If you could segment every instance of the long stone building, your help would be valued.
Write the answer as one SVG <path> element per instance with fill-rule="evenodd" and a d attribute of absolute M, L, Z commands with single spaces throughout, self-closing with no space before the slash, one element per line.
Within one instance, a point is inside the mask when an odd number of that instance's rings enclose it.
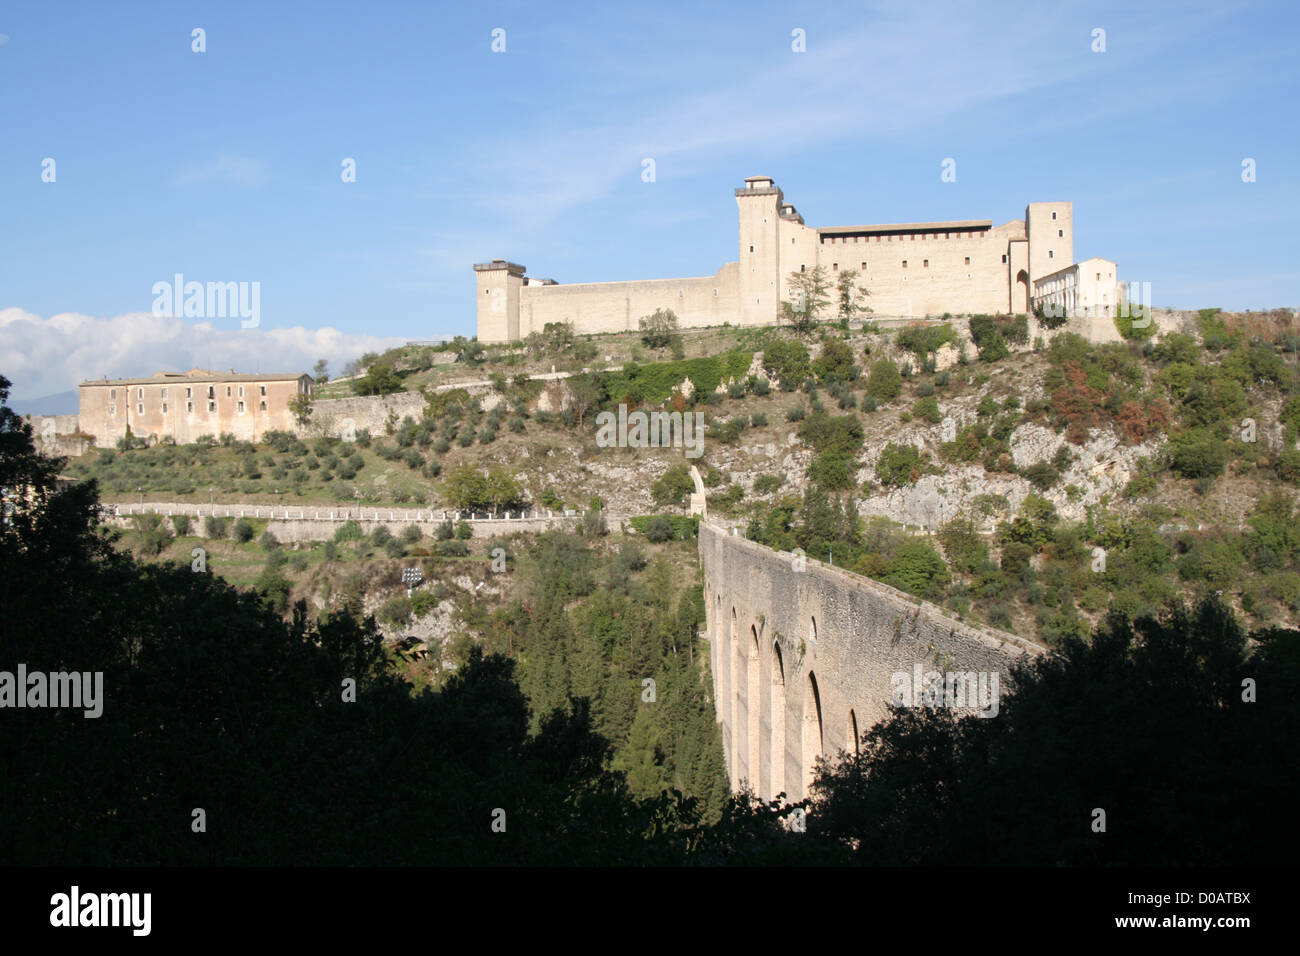
<path fill-rule="evenodd" d="M 155 442 L 169 436 L 179 444 L 189 443 L 203 435 L 217 437 L 227 432 L 242 440 L 257 441 L 269 430 L 293 431 L 297 422 L 289 404 L 300 395 L 311 396 L 314 380 L 306 373 L 247 374 L 194 369 L 183 373 L 159 372 L 149 378 L 105 379 L 80 383 L 78 423 L 81 431 L 94 437 L 97 447 L 111 447 L 129 431 L 133 436 Z"/>
<path fill-rule="evenodd" d="M 824 227 L 810 227 L 769 176 L 753 176 L 735 194 L 739 214 L 738 257 L 709 277 L 572 284 L 528 276 L 525 266 L 501 259 L 474 265 L 477 278 L 477 335 L 481 342 L 516 341 L 554 322 L 571 322 L 578 333 L 634 331 L 640 318 L 661 308 L 672 309 L 682 327 L 775 324 L 783 301 L 794 301 L 789 275 L 823 266 L 832 284 L 842 270 L 856 270 L 858 284 L 868 292 L 867 304 L 877 316 L 921 318 L 945 314 L 1024 313 L 1045 302 L 1073 302 L 1071 317 L 1109 317 L 1119 299 L 1116 263 L 1096 258 L 1075 265 L 1072 202 L 1030 202 L 1023 217 L 994 227 L 991 219 Z"/>

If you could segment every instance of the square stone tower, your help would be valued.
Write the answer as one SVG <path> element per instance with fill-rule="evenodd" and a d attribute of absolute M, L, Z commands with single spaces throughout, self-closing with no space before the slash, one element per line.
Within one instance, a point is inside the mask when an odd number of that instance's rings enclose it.
<path fill-rule="evenodd" d="M 1029 288 L 1032 295 L 1032 283 L 1038 279 L 1066 268 L 1074 263 L 1073 246 L 1073 219 L 1071 202 L 1038 202 L 1027 205 L 1025 220 L 1029 251 Z"/>
<path fill-rule="evenodd" d="M 756 176 L 745 179 L 745 187 L 735 190 L 739 211 L 739 258 L 738 267 L 739 313 L 738 320 L 741 325 L 773 324 L 777 321 L 781 289 L 778 280 L 778 225 L 783 196 L 770 177 Z"/>
<path fill-rule="evenodd" d="M 478 291 L 477 314 L 478 338 L 480 342 L 491 343 L 518 340 L 520 336 L 520 290 L 524 282 L 525 266 L 508 262 L 502 259 L 494 259 L 489 263 L 475 264 Z"/>

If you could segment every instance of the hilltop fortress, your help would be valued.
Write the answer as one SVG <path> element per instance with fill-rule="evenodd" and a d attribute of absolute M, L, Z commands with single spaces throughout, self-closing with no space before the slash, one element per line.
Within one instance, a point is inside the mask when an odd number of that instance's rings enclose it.
<path fill-rule="evenodd" d="M 822 227 L 809 227 L 770 177 L 754 176 L 734 192 L 739 210 L 739 258 L 706 277 L 571 284 L 527 276 L 525 267 L 502 259 L 474 265 L 478 285 L 477 336 L 484 343 L 516 341 L 552 322 L 571 322 L 578 333 L 636 331 L 639 319 L 661 308 L 673 310 L 681 327 L 775 325 L 782 301 L 793 300 L 788 275 L 823 266 L 833 287 L 840 270 L 857 270 L 857 283 L 869 292 L 866 303 L 877 317 L 921 318 L 945 314 L 1026 313 L 1039 306 L 1063 310 L 1073 329 L 1096 341 L 1117 339 L 1112 316 L 1120 298 L 1116 263 L 1098 257 L 1074 263 L 1072 202 L 1030 202 L 1023 217 L 995 227 L 989 220 Z"/>

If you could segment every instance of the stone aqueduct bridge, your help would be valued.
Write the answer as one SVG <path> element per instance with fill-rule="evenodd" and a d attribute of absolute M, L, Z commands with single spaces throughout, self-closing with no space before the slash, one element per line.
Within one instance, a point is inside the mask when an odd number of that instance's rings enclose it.
<path fill-rule="evenodd" d="M 706 520 L 700 523 L 698 545 L 703 569 L 707 635 L 710 642 L 714 695 L 732 790 L 747 782 L 763 800 L 784 792 L 792 801 L 806 796 L 816 756 L 856 751 L 861 734 L 887 714 L 895 673 L 913 675 L 918 664 L 923 672 L 997 672 L 1000 689 L 1009 688 L 1013 663 L 1045 652 L 1045 648 L 1008 633 L 956 621 L 934 606 L 888 586 L 806 558 L 798 571 L 793 556 L 761 546 Z"/>

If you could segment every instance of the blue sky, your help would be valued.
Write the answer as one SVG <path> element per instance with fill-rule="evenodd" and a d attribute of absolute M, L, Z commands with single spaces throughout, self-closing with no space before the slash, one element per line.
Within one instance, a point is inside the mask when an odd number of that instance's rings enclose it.
<path fill-rule="evenodd" d="M 1300 307 L 1294 219 L 1297 206 L 1297 4 L 1072 3 L 568 4 L 32 2 L 0 4 L 0 365 L 21 399 L 72 387 L 79 377 L 138 374 L 193 365 L 290 368 L 321 354 L 337 365 L 375 343 L 474 333 L 474 262 L 504 256 L 561 283 L 710 274 L 737 255 L 735 189 L 747 175 L 772 175 L 811 226 L 939 219 L 1017 219 L 1028 201 L 1068 199 L 1075 203 L 1075 255 L 1116 259 L 1123 278 L 1150 281 L 1156 306 Z M 165 320 L 150 315 L 153 284 L 182 272 L 188 280 L 260 282 L 261 326 L 243 331 L 237 319 Z M 940 163 L 955 158 L 957 182 L 940 182 Z M 356 159 L 357 183 L 341 182 L 341 162 Z M 206 30 L 206 53 L 191 52 L 193 28 Z M 1255 159 L 1257 182 L 1242 183 L 1241 162 Z M 505 53 L 491 52 L 493 28 L 505 29 Z M 56 160 L 56 182 L 40 179 L 45 157 Z M 791 51 L 794 29 L 806 31 L 806 53 Z M 642 159 L 655 159 L 656 180 L 642 182 Z M 1105 29 L 1106 52 L 1092 52 L 1094 28 Z"/>

